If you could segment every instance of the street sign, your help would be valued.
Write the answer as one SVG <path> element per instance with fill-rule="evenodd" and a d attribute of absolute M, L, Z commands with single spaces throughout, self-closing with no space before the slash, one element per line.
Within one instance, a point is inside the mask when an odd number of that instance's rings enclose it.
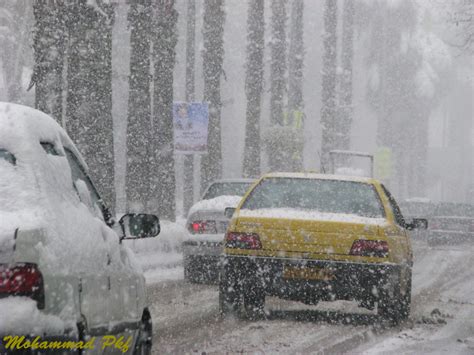
<path fill-rule="evenodd" d="M 209 114 L 208 103 L 200 102 L 193 102 L 189 103 L 185 102 L 174 102 L 173 107 L 174 146 L 175 153 L 182 154 L 201 154 L 207 152 L 207 144 L 208 132 Z"/>

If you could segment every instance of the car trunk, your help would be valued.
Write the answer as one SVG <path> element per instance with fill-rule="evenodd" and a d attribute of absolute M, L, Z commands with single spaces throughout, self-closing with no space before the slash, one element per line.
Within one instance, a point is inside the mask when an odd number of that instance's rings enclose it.
<path fill-rule="evenodd" d="M 246 231 L 258 233 L 261 241 L 263 250 L 281 252 L 297 252 L 315 254 L 344 255 L 348 255 L 355 240 L 362 239 L 381 239 L 377 237 L 378 229 L 376 225 L 371 225 L 361 222 L 322 221 L 310 220 L 301 220 L 274 218 L 239 218 L 239 227 L 244 227 Z"/>

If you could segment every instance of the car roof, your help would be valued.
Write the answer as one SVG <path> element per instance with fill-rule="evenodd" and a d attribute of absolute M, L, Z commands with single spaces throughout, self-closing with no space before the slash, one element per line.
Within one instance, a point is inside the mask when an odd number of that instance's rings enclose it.
<path fill-rule="evenodd" d="M 52 118 L 46 114 L 33 108 L 17 104 L 4 102 L 0 102 L 0 148 L 6 149 L 18 158 L 27 158 L 32 157 L 40 142 L 60 143 L 61 148 L 67 148 L 75 154 L 83 166 L 87 169 L 87 165 L 64 129 Z"/>
<path fill-rule="evenodd" d="M 255 179 L 245 178 L 230 178 L 226 179 L 222 179 L 214 180 L 210 185 L 214 184 L 215 183 L 251 183 L 255 182 Z"/>
<path fill-rule="evenodd" d="M 265 174 L 262 178 L 281 178 L 304 179 L 311 179 L 330 180 L 334 180 L 354 182 L 358 182 L 371 184 L 378 183 L 377 179 L 372 178 L 355 176 L 337 175 L 329 174 L 324 174 L 308 172 L 274 172 Z"/>

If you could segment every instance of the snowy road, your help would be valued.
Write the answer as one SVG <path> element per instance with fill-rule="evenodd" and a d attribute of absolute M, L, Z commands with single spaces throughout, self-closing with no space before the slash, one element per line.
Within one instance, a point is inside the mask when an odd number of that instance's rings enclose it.
<path fill-rule="evenodd" d="M 221 320 L 218 316 L 218 295 L 216 286 L 196 285 L 186 283 L 182 280 L 165 281 L 148 286 L 154 322 L 154 353 L 181 353 L 204 352 L 208 354 L 245 352 L 258 353 L 388 353 L 424 353 L 428 352 L 474 354 L 474 248 L 428 248 L 423 242 L 414 244 L 415 257 L 411 319 L 401 326 L 393 328 L 381 322 L 373 313 L 357 307 L 349 302 L 325 303 L 313 306 L 267 298 L 268 320 L 253 322 L 237 319 Z"/>

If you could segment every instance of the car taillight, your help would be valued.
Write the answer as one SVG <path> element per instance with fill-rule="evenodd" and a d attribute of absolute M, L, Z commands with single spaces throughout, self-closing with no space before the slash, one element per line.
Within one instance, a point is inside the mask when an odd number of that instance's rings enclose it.
<path fill-rule="evenodd" d="M 365 240 L 362 239 L 354 241 L 354 242 L 351 248 L 350 255 L 364 256 L 387 257 L 389 250 L 387 241 L 369 240 Z"/>
<path fill-rule="evenodd" d="M 261 249 L 262 245 L 258 234 L 253 233 L 249 233 L 227 232 L 225 239 L 225 244 L 226 248 L 245 249 Z"/>
<path fill-rule="evenodd" d="M 189 224 L 188 228 L 191 234 L 216 234 L 217 232 L 216 222 L 207 220 L 208 221 L 194 221 Z"/>
<path fill-rule="evenodd" d="M 44 284 L 42 275 L 37 266 L 38 265 L 26 263 L 24 264 L 0 265 L 0 296 L 24 296 L 29 297 L 37 301 L 38 307 L 40 309 L 44 308 Z"/>
<path fill-rule="evenodd" d="M 441 223 L 438 221 L 431 221 L 429 224 L 429 229 L 431 229 L 436 230 L 441 228 Z"/>

